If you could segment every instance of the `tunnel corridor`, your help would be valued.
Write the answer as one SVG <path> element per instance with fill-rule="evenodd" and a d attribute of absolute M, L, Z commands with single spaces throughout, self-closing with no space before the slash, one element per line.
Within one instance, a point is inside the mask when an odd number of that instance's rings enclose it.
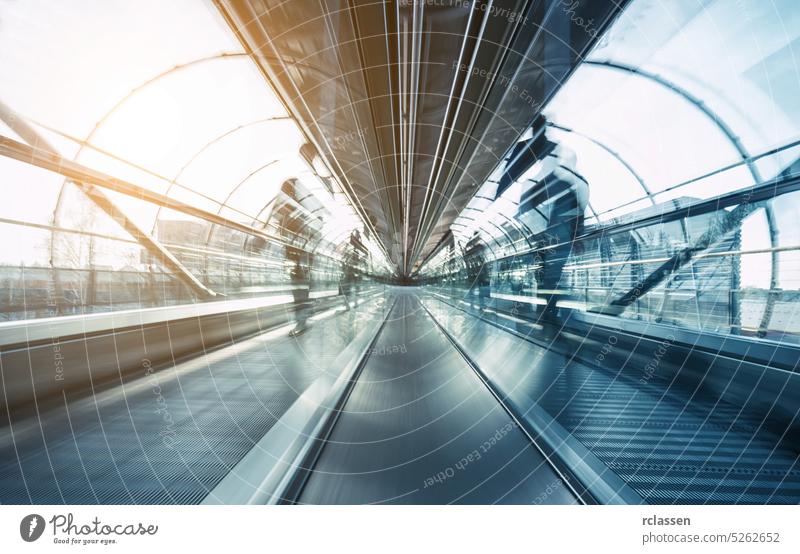
<path fill-rule="evenodd" d="M 461 1 L 249 0 L 110 1 L 95 4 L 0 1 L 0 234 L 0 505 L 232 504 L 795 505 L 800 503 L 800 72 L 800 6 L 792 0 Z"/>

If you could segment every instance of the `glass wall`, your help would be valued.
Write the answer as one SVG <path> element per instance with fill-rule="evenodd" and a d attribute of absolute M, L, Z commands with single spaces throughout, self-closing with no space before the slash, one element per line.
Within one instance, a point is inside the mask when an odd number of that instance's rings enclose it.
<path fill-rule="evenodd" d="M 2 1 L 0 8 L 0 134 L 4 139 L 0 170 L 5 185 L 0 206 L 0 227 L 4 238 L 0 253 L 0 311 L 4 319 L 22 319 L 280 293 L 292 289 L 292 273 L 300 252 L 311 269 L 312 295 L 336 294 L 346 265 L 357 263 L 359 279 L 387 272 L 382 249 L 364 229 L 347 196 L 321 165 L 301 132 L 210 1 L 113 1 L 97 3 L 88 11 L 82 2 L 32 2 Z M 82 171 L 99 172 L 100 179 L 79 180 L 59 168 L 46 168 L 26 157 L 8 153 L 32 146 L 38 154 L 74 162 Z M 357 231 L 365 253 L 354 262 L 351 236 Z"/>
<path fill-rule="evenodd" d="M 541 150 L 535 163 L 507 189 L 497 187 L 512 160 L 507 157 L 452 226 L 450 239 L 419 273 L 427 283 L 448 284 L 450 292 L 466 296 L 467 304 L 482 294 L 478 283 L 491 273 L 491 299 L 512 299 L 529 306 L 531 318 L 548 313 L 556 318 L 590 312 L 715 333 L 743 335 L 761 339 L 800 342 L 800 314 L 795 314 L 800 294 L 800 239 L 795 222 L 800 214 L 800 197 L 797 192 L 800 166 L 800 65 L 800 12 L 792 1 L 730 3 L 722 0 L 662 2 L 639 0 L 631 3 L 543 111 L 545 125 L 533 128 L 519 140 L 541 134 L 550 146 Z"/>

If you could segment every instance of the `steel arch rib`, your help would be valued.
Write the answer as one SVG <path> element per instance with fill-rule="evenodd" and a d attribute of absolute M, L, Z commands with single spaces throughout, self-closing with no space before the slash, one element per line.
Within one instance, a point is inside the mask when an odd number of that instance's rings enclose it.
<path fill-rule="evenodd" d="M 732 145 L 751 174 L 754 184 L 762 182 L 762 178 L 752 158 L 739 138 L 722 118 L 712 110 L 701 100 L 685 89 L 660 75 L 643 70 L 639 68 L 609 60 L 597 61 L 587 60 L 583 63 L 591 66 L 615 70 L 638 76 L 655 83 L 678 95 L 691 104 L 713 123 Z M 774 250 L 777 246 L 777 237 L 778 231 L 774 226 L 774 217 L 768 214 L 768 220 L 771 244 L 773 251 L 771 255 L 771 269 L 770 290 L 774 290 L 778 283 L 779 263 L 778 253 Z M 758 331 L 762 334 L 768 328 L 774 308 L 775 295 L 770 293 L 767 297 L 765 309 Z M 769 207 L 766 211 L 771 215 L 772 211 Z"/>

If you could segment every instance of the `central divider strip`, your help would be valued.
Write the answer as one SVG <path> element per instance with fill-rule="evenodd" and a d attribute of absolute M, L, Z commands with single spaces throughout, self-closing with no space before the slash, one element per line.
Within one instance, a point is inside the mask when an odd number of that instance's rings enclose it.
<path fill-rule="evenodd" d="M 336 374 L 326 373 L 309 386 L 270 430 L 204 499 L 202 504 L 293 504 L 299 496 L 361 372 L 396 303 L 395 297 L 379 325 L 374 327 L 368 326 L 332 361 L 331 368 L 342 368 Z"/>
<path fill-rule="evenodd" d="M 585 503 L 600 504 L 643 504 L 642 498 L 619 477 L 538 405 L 529 406 L 524 411 L 499 389 L 494 386 L 490 378 L 484 374 L 478 365 L 456 339 L 432 314 L 424 302 L 420 300 L 422 306 L 478 375 L 490 391 L 557 471 L 570 477 L 565 481 L 578 487 L 581 493 L 576 493 Z M 439 301 L 469 316 L 474 317 L 497 329 L 540 348 L 544 347 L 513 331 L 444 301 Z"/>
<path fill-rule="evenodd" d="M 282 504 L 296 504 L 301 495 L 302 491 L 316 464 L 359 378 L 364 367 L 394 308 L 397 301 L 395 297 L 383 320 L 372 336 L 367 347 L 359 357 L 357 363 L 342 373 L 350 376 L 343 383 L 342 390 L 336 392 L 336 407 L 328 413 L 326 418 L 319 423 L 312 438 L 307 442 L 303 458 L 297 466 L 297 471 L 292 475 L 287 475 L 289 478 L 278 502 Z"/>
<path fill-rule="evenodd" d="M 596 504 L 597 501 L 587 488 L 581 485 L 581 481 L 574 476 L 570 469 L 550 452 L 541 447 L 531 431 L 525 423 L 525 419 L 517 416 L 516 411 L 506 402 L 504 398 L 494 387 L 488 378 L 457 341 L 433 315 L 421 300 L 420 304 L 433 322 L 476 375 L 517 426 L 541 454 L 551 467 L 567 486 L 581 504 Z"/>

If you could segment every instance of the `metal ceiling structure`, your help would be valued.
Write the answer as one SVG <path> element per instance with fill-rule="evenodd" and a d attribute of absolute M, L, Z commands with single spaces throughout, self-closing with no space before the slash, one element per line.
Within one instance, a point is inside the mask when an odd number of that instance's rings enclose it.
<path fill-rule="evenodd" d="M 413 273 L 439 243 L 461 211 L 598 38 L 626 2 L 565 3 L 559 0 L 364 2 L 353 1 L 303 2 L 216 0 L 217 7 L 332 172 L 339 178 L 367 227 L 382 244 L 401 276 Z"/>

